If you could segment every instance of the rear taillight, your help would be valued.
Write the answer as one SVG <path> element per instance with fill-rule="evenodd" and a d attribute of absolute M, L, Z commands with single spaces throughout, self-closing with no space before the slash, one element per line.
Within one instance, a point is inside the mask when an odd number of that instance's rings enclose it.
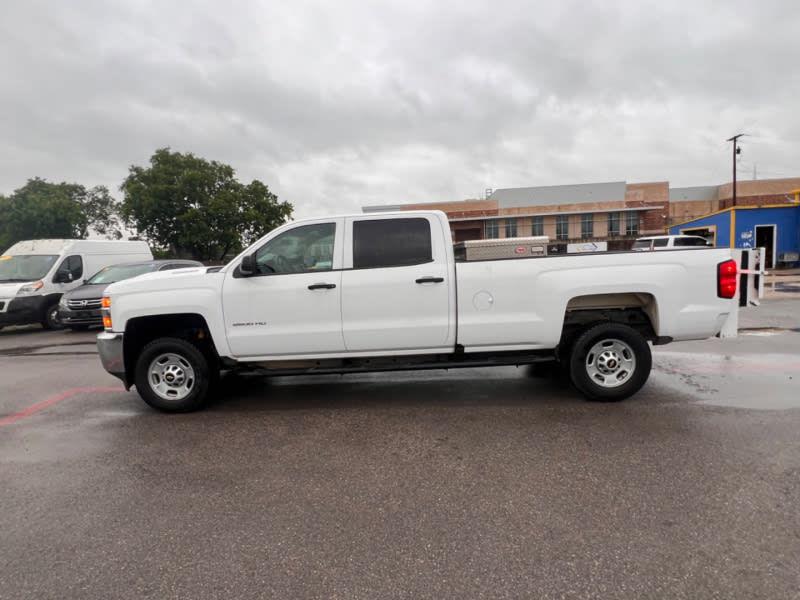
<path fill-rule="evenodd" d="M 735 260 L 729 260 L 718 264 L 718 296 L 722 298 L 735 298 L 737 291 L 737 264 Z"/>

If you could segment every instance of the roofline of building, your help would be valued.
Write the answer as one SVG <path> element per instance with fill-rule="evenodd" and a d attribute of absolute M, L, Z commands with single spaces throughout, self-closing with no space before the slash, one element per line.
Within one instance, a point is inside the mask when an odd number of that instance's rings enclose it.
<path fill-rule="evenodd" d="M 650 210 L 664 209 L 664 206 L 648 206 L 646 207 L 626 207 L 586 211 L 570 211 L 544 212 L 517 214 L 510 214 L 486 216 L 480 216 L 464 218 L 459 218 L 447 219 L 451 222 L 460 222 L 477 221 L 496 220 L 510 218 L 521 218 L 539 216 L 570 215 L 581 214 L 607 213 L 622 212 L 638 212 Z"/>
<path fill-rule="evenodd" d="M 800 204 L 796 203 L 783 203 L 785 204 L 780 204 L 757 206 L 738 206 L 725 208 L 699 217 L 684 221 L 670 224 L 669 227 L 677 227 L 691 223 L 714 216 L 725 213 L 738 210 L 754 210 L 766 208 L 789 208 L 793 207 L 796 208 L 800 207 Z"/>

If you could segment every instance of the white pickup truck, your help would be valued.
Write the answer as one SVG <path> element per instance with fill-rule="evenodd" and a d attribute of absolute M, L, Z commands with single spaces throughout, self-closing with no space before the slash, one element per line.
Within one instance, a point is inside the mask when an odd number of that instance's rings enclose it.
<path fill-rule="evenodd" d="M 650 345 L 713 337 L 738 316 L 737 263 L 730 249 L 680 250 L 654 253 L 626 252 L 532 257 L 524 239 L 507 240 L 514 248 L 507 259 L 472 260 L 465 254 L 456 258 L 446 214 L 436 211 L 407 211 L 300 220 L 276 228 L 225 266 L 184 269 L 144 275 L 110 285 L 103 300 L 104 331 L 98 335 L 99 354 L 106 370 L 122 380 L 127 390 L 134 384 L 145 403 L 164 412 L 183 412 L 200 408 L 212 392 L 221 393 L 216 384 L 222 371 L 247 368 L 275 375 L 349 373 L 353 372 L 530 364 L 545 361 L 558 361 L 577 390 L 591 400 L 616 401 L 632 395 L 646 383 L 651 367 Z"/>

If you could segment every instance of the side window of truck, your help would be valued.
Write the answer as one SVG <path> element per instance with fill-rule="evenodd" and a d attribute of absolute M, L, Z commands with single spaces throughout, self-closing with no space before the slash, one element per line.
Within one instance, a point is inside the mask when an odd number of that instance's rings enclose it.
<path fill-rule="evenodd" d="M 669 239 L 667 238 L 655 238 L 653 242 L 653 247 L 667 247 L 668 245 Z"/>
<path fill-rule="evenodd" d="M 353 222 L 353 267 L 357 269 L 368 268 L 406 266 L 428 263 L 433 261 L 430 223 L 426 218 L 396 218 L 394 219 L 362 220 Z"/>
<path fill-rule="evenodd" d="M 65 258 L 57 270 L 56 274 L 54 276 L 54 282 L 58 282 L 79 281 L 83 274 L 83 263 L 80 255 L 72 255 Z"/>
<path fill-rule="evenodd" d="M 297 227 L 283 233 L 269 241 L 256 252 L 256 268 L 258 274 L 315 272 L 331 270 L 333 262 L 333 250 L 335 235 L 335 223 L 323 223 Z"/>

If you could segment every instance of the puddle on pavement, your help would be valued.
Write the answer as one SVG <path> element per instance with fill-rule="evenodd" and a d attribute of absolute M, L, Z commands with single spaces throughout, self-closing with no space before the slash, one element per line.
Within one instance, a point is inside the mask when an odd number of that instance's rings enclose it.
<path fill-rule="evenodd" d="M 660 351 L 654 353 L 652 378 L 654 382 L 678 390 L 696 399 L 701 404 L 752 409 L 777 410 L 800 408 L 800 356 L 787 354 L 752 354 L 735 356 L 726 354 L 669 352 Z"/>
<path fill-rule="evenodd" d="M 39 348 L 32 350 L 29 354 L 33 355 L 54 354 L 64 354 L 68 355 L 79 354 L 97 354 L 98 352 L 96 344 L 88 344 L 74 344 L 58 346 L 51 346 L 43 348 Z"/>

